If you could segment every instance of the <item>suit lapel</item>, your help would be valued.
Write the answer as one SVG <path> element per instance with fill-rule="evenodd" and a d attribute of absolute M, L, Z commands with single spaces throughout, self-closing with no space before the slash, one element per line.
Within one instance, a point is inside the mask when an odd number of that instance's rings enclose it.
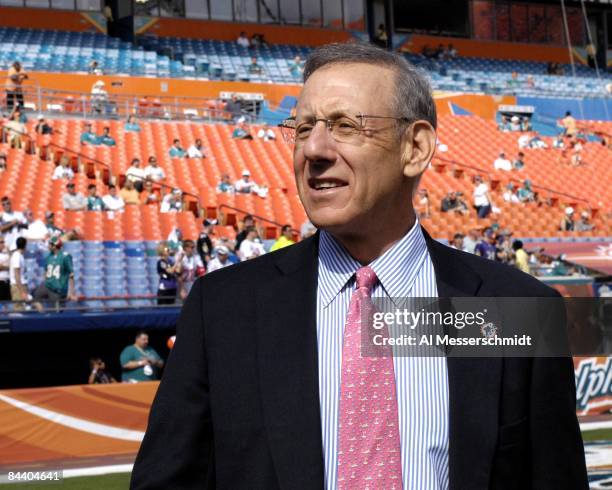
<path fill-rule="evenodd" d="M 502 358 L 464 358 L 448 356 L 447 360 L 449 389 L 449 474 L 450 490 L 488 489 L 492 464 L 497 438 L 500 390 L 502 373 Z M 439 298 L 446 298 L 466 296 L 477 296 L 482 282 L 480 276 L 447 247 L 436 242 L 423 230 L 436 275 Z"/>
<path fill-rule="evenodd" d="M 323 488 L 323 457 L 319 399 L 316 321 L 317 259 L 318 237 L 313 237 L 289 248 L 276 259 L 275 277 L 257 292 L 257 350 L 260 384 L 264 417 L 272 457 L 281 489 L 308 489 Z"/>

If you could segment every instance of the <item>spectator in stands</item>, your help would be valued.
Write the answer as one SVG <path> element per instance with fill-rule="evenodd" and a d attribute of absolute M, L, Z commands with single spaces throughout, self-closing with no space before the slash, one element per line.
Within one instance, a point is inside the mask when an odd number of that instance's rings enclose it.
<path fill-rule="evenodd" d="M 145 170 L 141 168 L 140 163 L 140 159 L 136 158 L 133 158 L 129 167 L 125 174 L 126 180 L 132 183 L 134 188 L 140 193 L 143 189 L 143 183 L 145 179 Z"/>
<path fill-rule="evenodd" d="M 457 57 L 458 54 L 457 49 L 452 45 L 454 44 L 448 44 L 445 54 L 446 54 L 446 58 L 449 60 L 451 60 Z"/>
<path fill-rule="evenodd" d="M 64 234 L 63 230 L 55 225 L 54 220 L 54 213 L 51 211 L 45 211 L 45 222 L 44 224 L 46 229 L 46 233 L 48 238 L 55 237 L 60 237 Z"/>
<path fill-rule="evenodd" d="M 82 211 L 87 209 L 87 201 L 85 197 L 80 193 L 76 192 L 75 186 L 74 182 L 69 182 L 66 186 L 67 192 L 63 195 L 62 200 L 63 206 L 65 210 L 70 211 Z"/>
<path fill-rule="evenodd" d="M 46 121 L 43 115 L 39 115 L 37 119 L 37 123 L 35 127 L 35 133 L 38 135 L 50 135 L 53 133 L 53 129 Z"/>
<path fill-rule="evenodd" d="M 159 205 L 160 201 L 160 196 L 158 192 L 153 188 L 153 182 L 150 180 L 145 180 L 143 190 L 140 194 L 140 202 L 145 205 L 154 204 Z"/>
<path fill-rule="evenodd" d="M 529 131 L 532 129 L 531 124 L 530 118 L 526 116 L 522 116 L 521 118 L 520 116 L 520 131 L 525 132 L 525 131 Z"/>
<path fill-rule="evenodd" d="M 136 335 L 134 344 L 124 348 L 120 355 L 120 362 L 122 369 L 122 381 L 131 383 L 155 380 L 159 379 L 159 371 L 164 367 L 164 362 L 159 355 L 149 344 L 149 335 L 144 331 L 139 331 Z"/>
<path fill-rule="evenodd" d="M 2 213 L 0 217 L 0 231 L 6 240 L 6 244 L 10 251 L 14 250 L 17 238 L 21 236 L 23 230 L 27 227 L 26 218 L 22 212 L 13 210 L 11 201 L 8 196 L 4 196 L 1 200 L 2 208 Z"/>
<path fill-rule="evenodd" d="M 181 158 L 185 157 L 186 153 L 185 151 L 182 147 L 179 139 L 175 139 L 173 140 L 173 144 L 171 147 L 169 151 L 169 156 L 172 158 Z"/>
<path fill-rule="evenodd" d="M 34 305 L 39 312 L 43 312 L 43 307 L 40 301 L 48 300 L 53 303 L 63 302 L 67 299 L 73 301 L 77 300 L 75 289 L 73 264 L 71 255 L 61 250 L 63 243 L 59 237 L 51 237 L 48 244 L 49 249 L 49 253 L 45 259 L 44 274 L 44 282 L 38 286 L 34 292 L 34 299 L 38 301 Z"/>
<path fill-rule="evenodd" d="M 220 182 L 217 187 L 217 193 L 228 193 L 232 194 L 235 190 L 233 184 L 232 186 L 229 174 L 224 174 Z"/>
<path fill-rule="evenodd" d="M 253 216 L 248 214 L 244 216 L 242 223 L 239 226 L 239 231 L 236 236 L 235 243 L 235 251 L 238 252 L 241 243 L 246 237 L 249 229 L 255 227 L 255 222 Z"/>
<path fill-rule="evenodd" d="M 23 107 L 24 105 L 24 99 L 22 87 L 24 80 L 28 79 L 28 74 L 24 71 L 20 62 L 18 61 L 14 61 L 8 71 L 5 85 L 7 110 L 11 112 L 16 105 Z"/>
<path fill-rule="evenodd" d="M 494 170 L 511 171 L 512 169 L 512 164 L 506 157 L 504 151 L 500 152 L 498 158 L 493 162 Z"/>
<path fill-rule="evenodd" d="M 260 197 L 265 198 L 268 193 L 268 188 L 265 186 L 260 186 L 256 183 L 250 179 L 250 171 L 246 169 L 242 173 L 242 178 L 240 179 L 234 184 L 235 192 L 242 193 L 252 193 L 257 195 Z"/>
<path fill-rule="evenodd" d="M 374 44 L 375 44 L 382 48 L 386 48 L 388 44 L 388 38 L 385 26 L 382 22 L 378 27 L 373 40 Z"/>
<path fill-rule="evenodd" d="M 74 172 L 70 165 L 70 159 L 67 155 L 63 155 L 60 160 L 59 164 L 55 168 L 52 176 L 52 180 L 72 180 L 74 177 Z"/>
<path fill-rule="evenodd" d="M 562 135 L 565 137 L 572 137 L 576 135 L 577 131 L 577 126 L 576 121 L 573 117 L 571 111 L 567 111 L 564 118 L 560 122 L 561 127 L 563 128 Z"/>
<path fill-rule="evenodd" d="M 196 139 L 194 144 L 193 144 L 188 148 L 187 153 L 187 157 L 190 158 L 206 158 L 206 155 L 201 139 Z"/>
<path fill-rule="evenodd" d="M 179 212 L 183 210 L 183 200 L 182 191 L 179 189 L 173 189 L 173 191 L 165 196 L 162 200 L 160 208 L 160 212 L 164 213 L 173 212 Z"/>
<path fill-rule="evenodd" d="M 208 263 L 207 272 L 209 273 L 229 266 L 233 264 L 229 259 L 229 249 L 225 246 L 222 245 L 216 248 L 216 256 Z"/>
<path fill-rule="evenodd" d="M 439 44 L 435 51 L 435 57 L 439 60 L 443 60 L 445 51 L 443 44 Z"/>
<path fill-rule="evenodd" d="M 513 115 L 510 119 L 510 126 L 509 126 L 511 131 L 520 131 L 521 129 L 521 120 L 518 115 Z"/>
<path fill-rule="evenodd" d="M 108 186 L 109 193 L 102 197 L 103 204 L 106 210 L 114 212 L 114 211 L 123 212 L 125 207 L 125 203 L 121 197 L 117 193 L 116 187 L 113 183 Z"/>
<path fill-rule="evenodd" d="M 262 139 L 267 142 L 268 141 L 272 141 L 276 140 L 276 135 L 273 129 L 268 126 L 265 122 L 262 127 L 263 128 L 260 128 L 257 134 L 257 138 Z"/>
<path fill-rule="evenodd" d="M 248 66 L 247 70 L 249 74 L 255 75 L 259 75 L 263 74 L 263 70 L 262 66 L 258 64 L 257 59 L 257 57 L 253 56 L 249 65 Z"/>
<path fill-rule="evenodd" d="M 115 140 L 110 134 L 110 127 L 104 127 L 103 130 L 103 134 L 98 137 L 99 144 L 101 144 L 107 146 L 115 146 L 116 144 Z"/>
<path fill-rule="evenodd" d="M 463 238 L 463 251 L 474 254 L 476 245 L 480 242 L 481 238 L 481 230 L 477 228 L 473 228 L 468 231 L 467 235 Z"/>
<path fill-rule="evenodd" d="M 126 122 L 124 125 L 124 131 L 128 132 L 140 132 L 141 130 L 140 126 L 136 120 L 135 116 L 133 115 L 129 115 Z"/>
<path fill-rule="evenodd" d="M 257 231 L 255 227 L 250 227 L 247 231 L 245 238 L 240 245 L 239 249 L 238 254 L 241 260 L 244 261 L 263 255 L 265 252 Z"/>
<path fill-rule="evenodd" d="M 176 262 L 175 249 L 166 243 L 162 243 L 158 251 L 159 259 L 157 263 L 157 272 L 159 276 L 159 282 L 157 294 L 158 297 L 157 302 L 158 305 L 170 305 L 175 303 L 178 283 L 177 281 L 178 277 L 177 271 L 179 266 Z"/>
<path fill-rule="evenodd" d="M 250 46 L 250 42 L 246 32 L 242 31 L 236 41 L 236 43 L 240 46 L 244 48 L 249 48 Z"/>
<path fill-rule="evenodd" d="M 25 138 L 27 135 L 27 129 L 24 123 L 20 121 L 20 111 L 16 110 L 11 115 L 8 121 L 3 124 L 3 130 L 6 135 L 6 138 L 9 144 L 10 148 L 14 148 L 21 149 Z"/>
<path fill-rule="evenodd" d="M 498 125 L 498 129 L 505 132 L 510 130 L 510 119 L 507 115 L 502 115 L 501 117 L 501 121 Z"/>
<path fill-rule="evenodd" d="M 253 138 L 245 121 L 243 121 L 238 123 L 234 130 L 232 134 L 232 139 L 247 140 L 252 140 Z"/>
<path fill-rule="evenodd" d="M 125 180 L 124 187 L 120 190 L 119 194 L 120 198 L 124 201 L 125 205 L 140 205 L 140 195 L 138 191 L 134 186 L 133 182 L 130 180 Z"/>
<path fill-rule="evenodd" d="M 540 137 L 535 131 L 531 131 L 521 135 L 518 139 L 518 143 L 519 149 L 530 148 L 547 148 L 548 146 Z"/>
<path fill-rule="evenodd" d="M 242 110 L 242 105 L 241 101 L 236 94 L 232 94 L 231 99 L 227 103 L 225 109 L 230 115 L 232 120 L 235 124 L 238 123 L 238 120 L 243 117 Z"/>
<path fill-rule="evenodd" d="M 92 111 L 98 114 L 101 114 L 109 112 L 109 100 L 108 93 L 105 89 L 105 83 L 101 80 L 97 80 L 93 85 L 91 91 L 91 99 Z"/>
<path fill-rule="evenodd" d="M 441 204 L 441 212 L 448 212 L 452 211 L 462 215 L 468 213 L 468 207 L 464 200 L 461 198 L 463 193 L 455 191 L 451 191 L 442 199 Z"/>
<path fill-rule="evenodd" d="M 102 384 L 117 383 L 116 379 L 106 370 L 106 366 L 104 361 L 98 357 L 90 359 L 90 374 L 88 378 L 88 384 Z"/>
<path fill-rule="evenodd" d="M 100 76 L 103 75 L 103 72 L 99 65 L 98 61 L 94 60 L 93 60 L 89 63 L 88 72 L 89 74 L 94 75 Z"/>
<path fill-rule="evenodd" d="M 478 218 L 486 218 L 491 212 L 493 203 L 489 193 L 489 189 L 486 183 L 484 183 L 481 176 L 476 176 L 474 179 L 475 187 L 473 193 L 473 205 L 477 213 Z"/>
<path fill-rule="evenodd" d="M 158 164 L 157 160 L 155 156 L 150 156 L 148 160 L 148 164 L 144 171 L 146 180 L 151 180 L 152 182 L 157 183 L 161 182 L 165 180 L 165 175 L 164 171 Z"/>
<path fill-rule="evenodd" d="M 214 219 L 204 219 L 202 223 L 203 227 L 201 232 L 198 237 L 196 244 L 196 249 L 199 257 L 204 265 L 207 265 L 211 258 L 213 250 L 213 244 L 211 240 L 210 236 L 212 232 L 212 228 L 219 222 Z"/>
<path fill-rule="evenodd" d="M 460 233 L 455 233 L 449 247 L 459 250 L 464 250 L 463 245 L 464 235 Z"/>
<path fill-rule="evenodd" d="M 270 252 L 295 244 L 293 237 L 293 233 L 291 225 L 287 224 L 282 227 L 281 231 L 281 235 L 275 242 L 270 249 Z"/>
<path fill-rule="evenodd" d="M 517 170 L 521 170 L 525 167 L 524 156 L 525 156 L 523 152 L 518 152 L 516 159 L 512 162 L 512 167 Z"/>
<path fill-rule="evenodd" d="M 574 211 L 573 207 L 569 206 L 565 208 L 563 216 L 561 220 L 560 227 L 560 231 L 574 231 L 575 225 L 574 215 Z"/>
<path fill-rule="evenodd" d="M 581 213 L 580 221 L 575 222 L 574 230 L 579 232 L 586 231 L 592 231 L 595 227 L 590 221 L 590 215 L 586 210 Z"/>
<path fill-rule="evenodd" d="M 513 203 L 520 203 L 519 197 L 518 196 L 516 192 L 516 186 L 512 183 L 508 183 L 504 192 L 502 196 L 504 201 L 506 202 Z"/>
<path fill-rule="evenodd" d="M 96 184 L 88 184 L 87 208 L 88 211 L 104 211 L 104 204 L 101 198 L 97 194 L 97 189 Z"/>
<path fill-rule="evenodd" d="M 497 237 L 496 233 L 492 230 L 488 230 L 485 234 L 484 239 L 477 244 L 475 248 L 475 254 L 490 260 L 497 260 L 497 249 L 496 245 Z"/>
<path fill-rule="evenodd" d="M 93 131 L 91 123 L 85 123 L 85 129 L 80 137 L 80 142 L 82 145 L 87 144 L 93 145 L 95 146 L 100 144 L 99 138 Z"/>
<path fill-rule="evenodd" d="M 523 248 L 523 242 L 520 240 L 514 240 L 512 244 L 512 249 L 514 253 L 514 265 L 520 270 L 525 273 L 530 274 L 529 257 L 527 253 Z"/>
<path fill-rule="evenodd" d="M 0 175 L 5 172 L 8 168 L 7 163 L 7 158 L 5 154 L 0 154 Z"/>
<path fill-rule="evenodd" d="M 420 218 L 427 219 L 431 217 L 430 201 L 427 189 L 419 189 L 416 201 L 416 210 Z"/>
<path fill-rule="evenodd" d="M 183 251 L 180 255 L 177 260 L 179 267 L 177 271 L 179 275 L 180 282 L 179 295 L 182 300 L 186 299 L 196 279 L 204 274 L 205 269 L 204 264 L 199 255 L 194 253 L 195 243 L 191 240 L 184 240 L 182 244 Z"/>
<path fill-rule="evenodd" d="M 0 234 L 0 301 L 11 301 L 10 280 L 9 272 L 10 266 L 10 256 L 8 248 L 6 246 L 6 242 L 4 237 Z M 4 308 L 1 304 L 0 306 Z"/>
<path fill-rule="evenodd" d="M 289 66 L 289 71 L 292 77 L 297 78 L 301 78 L 303 74 L 304 68 L 304 64 L 300 56 L 296 55 L 293 61 Z"/>
<path fill-rule="evenodd" d="M 570 141 L 571 158 L 570 156 L 570 165 L 574 167 L 580 166 L 582 163 L 582 156 L 583 146 L 580 139 L 575 138 Z"/>
<path fill-rule="evenodd" d="M 28 290 L 28 278 L 25 260 L 25 251 L 27 244 L 27 239 L 23 237 L 18 237 L 15 243 L 16 249 L 11 255 L 9 267 L 9 276 L 12 301 L 23 301 L 31 299 Z M 14 310 L 24 310 L 24 303 L 14 304 Z"/>

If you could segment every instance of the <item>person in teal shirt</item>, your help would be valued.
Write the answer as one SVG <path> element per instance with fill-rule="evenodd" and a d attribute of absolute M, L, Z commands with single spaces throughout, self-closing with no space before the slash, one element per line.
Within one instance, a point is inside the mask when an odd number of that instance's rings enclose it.
<path fill-rule="evenodd" d="M 124 126 L 124 131 L 140 132 L 142 130 L 141 129 L 139 125 L 136 121 L 134 115 L 130 115 L 127 120 Z"/>
<path fill-rule="evenodd" d="M 134 344 L 128 346 L 124 348 L 120 355 L 120 363 L 122 367 L 122 382 L 138 382 L 155 380 L 159 379 L 160 370 L 164 367 L 164 362 L 155 350 L 149 346 L 149 335 L 144 331 L 139 331 L 136 335 Z"/>
<path fill-rule="evenodd" d="M 71 300 L 76 300 L 73 265 L 71 254 L 64 253 L 61 249 L 63 244 L 59 237 L 54 236 L 49 239 L 49 254 L 46 258 L 44 271 L 45 279 L 43 283 L 34 292 L 34 299 L 39 300 L 49 300 L 53 302 L 59 302 L 63 301 L 67 298 Z M 43 308 L 40 303 L 35 303 L 36 308 L 41 312 Z"/>
<path fill-rule="evenodd" d="M 88 211 L 104 211 L 104 204 L 101 198 L 97 194 L 97 189 L 95 184 L 88 184 L 87 208 Z"/>
<path fill-rule="evenodd" d="M 98 136 L 93 132 L 91 123 L 85 123 L 85 131 L 81 134 L 80 139 L 81 144 L 99 145 L 100 143 Z"/>
<path fill-rule="evenodd" d="M 108 146 L 115 146 L 116 144 L 115 140 L 114 139 L 110 134 L 110 128 L 108 127 L 104 127 L 103 133 L 102 135 L 98 137 L 99 141 L 100 144 Z"/>
<path fill-rule="evenodd" d="M 178 139 L 174 139 L 173 144 L 169 151 L 169 154 L 171 158 L 181 158 L 185 157 L 186 153 L 184 149 L 180 146 L 180 142 Z"/>

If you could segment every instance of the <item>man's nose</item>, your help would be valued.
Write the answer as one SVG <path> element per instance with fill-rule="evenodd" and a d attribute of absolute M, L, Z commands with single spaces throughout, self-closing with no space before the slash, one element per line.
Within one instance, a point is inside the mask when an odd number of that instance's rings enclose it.
<path fill-rule="evenodd" d="M 304 143 L 303 149 L 304 157 L 310 161 L 334 161 L 336 158 L 336 143 L 332 137 L 331 132 L 323 121 L 317 121 L 312 130 L 309 136 Z"/>

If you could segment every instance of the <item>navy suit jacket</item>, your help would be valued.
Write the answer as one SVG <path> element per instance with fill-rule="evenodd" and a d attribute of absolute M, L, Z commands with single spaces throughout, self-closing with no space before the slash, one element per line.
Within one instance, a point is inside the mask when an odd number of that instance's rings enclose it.
<path fill-rule="evenodd" d="M 323 458 L 318 383 L 316 308 L 318 241 L 318 234 L 288 248 L 209 274 L 196 282 L 178 320 L 177 337 L 151 411 L 148 428 L 136 460 L 131 481 L 131 489 L 319 490 L 324 487 Z M 449 406 L 449 481 L 451 490 L 579 490 L 588 488 L 583 446 L 575 412 L 575 385 L 572 358 L 448 358 Z M 434 265 L 439 297 L 476 296 L 488 297 L 515 296 L 551 297 L 558 294 L 537 280 L 513 268 L 449 248 L 433 240 L 425 233 L 428 249 Z"/>

